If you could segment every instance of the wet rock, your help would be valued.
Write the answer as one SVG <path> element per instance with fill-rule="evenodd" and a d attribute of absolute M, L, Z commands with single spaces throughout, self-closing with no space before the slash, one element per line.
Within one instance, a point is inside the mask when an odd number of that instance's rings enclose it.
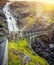
<path fill-rule="evenodd" d="M 44 43 L 43 40 L 41 37 L 39 41 L 34 41 L 36 42 L 32 43 L 32 47 L 34 51 L 35 52 L 40 56 L 46 59 L 50 65 L 54 65 L 54 44 L 50 43 L 47 42 L 47 45 L 45 41 Z M 41 40 L 42 39 L 42 42 Z M 49 40 L 48 39 L 48 41 L 49 41 Z"/>
<path fill-rule="evenodd" d="M 4 14 L 3 13 L 2 9 L 0 9 L 0 33 L 4 34 L 4 35 L 8 34 L 8 28 L 6 18 Z"/>

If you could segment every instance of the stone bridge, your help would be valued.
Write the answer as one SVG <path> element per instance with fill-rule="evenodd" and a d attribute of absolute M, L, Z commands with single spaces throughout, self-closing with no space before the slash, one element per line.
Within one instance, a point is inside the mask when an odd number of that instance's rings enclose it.
<path fill-rule="evenodd" d="M 46 35 L 48 38 L 48 34 L 47 31 L 33 31 L 31 32 L 27 32 L 23 33 L 23 38 L 26 38 L 29 43 L 29 47 L 31 48 L 31 44 L 35 42 L 36 38 L 39 36 Z"/>
<path fill-rule="evenodd" d="M 54 25 L 52 26 L 51 24 L 51 26 L 45 29 L 41 30 L 28 31 L 18 32 L 21 34 L 21 38 L 26 38 L 29 43 L 29 47 L 31 48 L 31 43 L 34 43 L 36 38 L 36 37 L 40 36 L 44 36 L 45 35 L 49 40 L 51 43 L 51 39 L 54 29 Z M 51 28 L 50 29 L 50 27 L 51 27 Z"/>
<path fill-rule="evenodd" d="M 11 31 L 11 34 L 12 35 L 11 38 L 13 37 L 15 39 L 16 38 L 17 39 L 21 38 L 19 39 L 26 38 L 29 43 L 31 44 L 31 42 L 35 42 L 34 41 L 37 36 L 44 35 L 46 35 L 49 39 L 51 41 L 52 34 L 54 29 L 54 25 L 50 25 L 49 27 L 44 29 L 36 30 L 32 31 L 34 30 L 25 31 L 19 30 L 17 34 L 14 35 L 14 32 L 13 35 Z"/>

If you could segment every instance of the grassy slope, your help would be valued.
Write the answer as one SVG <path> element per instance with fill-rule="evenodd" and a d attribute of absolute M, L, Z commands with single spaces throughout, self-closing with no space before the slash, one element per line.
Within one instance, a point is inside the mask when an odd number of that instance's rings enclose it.
<path fill-rule="evenodd" d="M 27 41 L 25 39 L 24 40 L 18 40 L 17 42 L 14 42 L 14 41 L 9 42 L 9 45 L 8 48 L 9 48 L 8 50 L 9 50 L 9 63 L 8 63 L 9 65 L 23 65 L 21 64 L 21 60 L 19 59 L 19 56 L 17 54 L 15 54 L 15 52 L 17 52 L 18 51 L 20 54 L 23 54 L 26 53 L 28 56 L 30 56 L 31 60 L 30 62 L 24 65 L 48 65 L 47 61 L 46 61 L 44 59 L 37 55 L 38 55 L 33 53 L 32 50 L 29 49 Z M 15 50 L 13 51 L 13 50 Z M 14 52 L 14 53 L 13 53 Z"/>

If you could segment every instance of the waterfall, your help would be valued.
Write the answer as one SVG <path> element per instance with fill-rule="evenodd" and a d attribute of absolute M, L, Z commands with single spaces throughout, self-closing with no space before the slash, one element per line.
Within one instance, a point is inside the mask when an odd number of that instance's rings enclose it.
<path fill-rule="evenodd" d="M 10 10 L 9 7 L 12 2 L 7 2 L 4 7 L 3 10 L 4 15 L 5 13 L 7 23 L 8 25 L 9 33 L 12 32 L 13 32 L 17 33 L 19 29 L 17 25 L 17 23 L 15 19 L 11 13 L 10 14 Z"/>

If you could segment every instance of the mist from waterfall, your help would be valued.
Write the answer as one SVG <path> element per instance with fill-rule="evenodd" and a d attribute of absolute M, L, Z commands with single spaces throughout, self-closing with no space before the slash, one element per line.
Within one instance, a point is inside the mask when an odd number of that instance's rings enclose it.
<path fill-rule="evenodd" d="M 11 13 L 10 14 L 10 10 L 9 7 L 12 2 L 7 2 L 4 7 L 3 10 L 4 15 L 5 13 L 7 23 L 8 25 L 9 33 L 12 32 L 13 32 L 17 33 L 19 29 L 17 25 L 17 23 L 15 19 Z"/>

